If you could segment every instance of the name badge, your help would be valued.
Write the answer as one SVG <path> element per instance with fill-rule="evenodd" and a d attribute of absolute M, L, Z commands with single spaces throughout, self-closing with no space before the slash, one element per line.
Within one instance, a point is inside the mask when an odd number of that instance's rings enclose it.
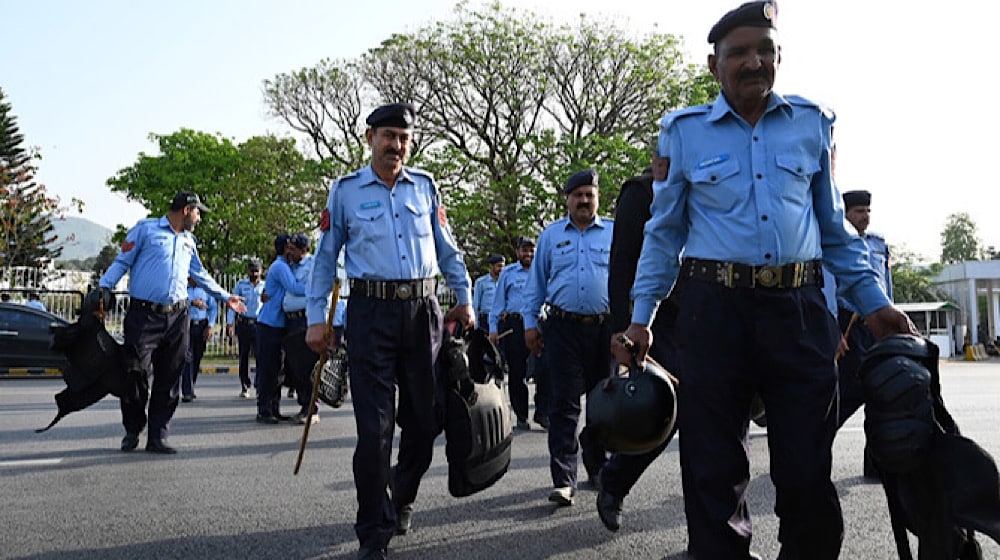
<path fill-rule="evenodd" d="M 361 209 L 366 210 L 377 208 L 381 207 L 381 201 L 376 200 L 374 201 L 368 201 L 361 204 Z"/>
<path fill-rule="evenodd" d="M 699 169 L 702 169 L 719 164 L 728 160 L 730 156 L 726 152 L 706 159 L 698 163 L 696 167 Z"/>

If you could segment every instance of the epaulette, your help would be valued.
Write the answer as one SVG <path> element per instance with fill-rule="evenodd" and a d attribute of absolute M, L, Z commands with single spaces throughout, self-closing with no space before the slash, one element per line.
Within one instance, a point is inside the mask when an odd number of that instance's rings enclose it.
<path fill-rule="evenodd" d="M 342 183 L 347 180 L 351 179 L 356 178 L 360 175 L 360 170 L 355 170 L 355 171 L 340 176 L 335 179 L 331 185 L 330 189 L 331 191 L 337 187 Z"/>
<path fill-rule="evenodd" d="M 811 100 L 799 95 L 792 94 L 790 95 L 784 96 L 784 99 L 793 105 L 810 107 L 815 108 L 821 112 L 825 117 L 831 120 L 835 119 L 835 112 L 828 106 Z"/>
<path fill-rule="evenodd" d="M 684 108 L 669 113 L 662 118 L 660 124 L 662 129 L 666 129 L 670 127 L 674 121 L 680 118 L 693 115 L 700 115 L 707 114 L 712 110 L 708 104 L 703 104 Z"/>

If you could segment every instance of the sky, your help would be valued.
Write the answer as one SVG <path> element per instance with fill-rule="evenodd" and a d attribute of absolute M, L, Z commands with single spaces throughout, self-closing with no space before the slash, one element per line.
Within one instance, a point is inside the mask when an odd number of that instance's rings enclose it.
<path fill-rule="evenodd" d="M 147 214 L 144 208 L 109 190 L 106 180 L 135 162 L 139 153 L 157 154 L 149 134 L 169 134 L 183 127 L 222 135 L 241 142 L 254 135 L 296 136 L 284 123 L 267 115 L 262 92 L 262 81 L 330 59 L 355 58 L 394 33 L 415 31 L 424 25 L 453 16 L 456 0 L 358 2 L 339 0 L 173 0 L 169 2 L 136 2 L 132 0 L 0 0 L 5 23 L 0 39 L 0 83 L 28 145 L 41 149 L 38 180 L 66 203 L 74 196 L 86 202 L 83 217 L 113 229 L 119 223 L 129 227 Z M 998 81 L 989 64 L 1000 5 L 976 0 L 877 2 L 861 0 L 781 0 L 777 22 L 783 54 L 775 91 L 803 95 L 828 105 L 838 114 L 834 132 L 838 148 L 837 179 L 840 190 L 867 189 L 873 193 L 871 230 L 881 232 L 894 247 L 936 262 L 940 254 L 940 236 L 949 215 L 963 211 L 971 216 L 985 245 L 1000 246 L 1000 192 L 982 170 L 1000 158 L 995 131 L 1000 130 L 1000 112 L 980 100 Z M 557 23 L 572 22 L 581 15 L 617 22 L 637 34 L 660 32 L 681 36 L 690 62 L 704 63 L 708 53 L 707 32 L 717 19 L 740 2 L 723 0 L 661 1 L 618 0 L 502 0 L 504 7 L 530 10 Z"/>

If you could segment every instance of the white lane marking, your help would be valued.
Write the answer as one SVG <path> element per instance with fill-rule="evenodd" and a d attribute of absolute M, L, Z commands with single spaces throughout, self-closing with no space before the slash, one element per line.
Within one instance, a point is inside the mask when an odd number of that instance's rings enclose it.
<path fill-rule="evenodd" d="M 61 463 L 63 459 L 59 458 L 55 459 L 35 459 L 11 461 L 0 461 L 0 467 L 9 467 L 34 466 L 55 465 Z"/>

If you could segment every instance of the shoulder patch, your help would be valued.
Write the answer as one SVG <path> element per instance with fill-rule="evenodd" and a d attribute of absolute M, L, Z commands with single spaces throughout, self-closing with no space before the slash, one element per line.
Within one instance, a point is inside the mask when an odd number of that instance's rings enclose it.
<path fill-rule="evenodd" d="M 660 124 L 661 128 L 668 128 L 677 120 L 684 117 L 707 114 L 711 111 L 709 105 L 704 104 L 702 105 L 697 105 L 677 110 L 667 114 L 661 119 Z"/>

